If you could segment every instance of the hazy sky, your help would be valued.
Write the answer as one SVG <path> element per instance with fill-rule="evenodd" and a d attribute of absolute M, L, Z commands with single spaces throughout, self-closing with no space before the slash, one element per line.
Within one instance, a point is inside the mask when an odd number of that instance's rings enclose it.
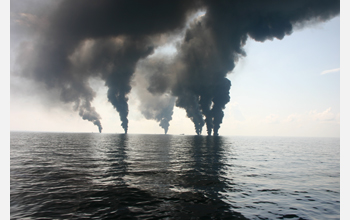
<path fill-rule="evenodd" d="M 222 135 L 277 136 L 305 136 L 340 137 L 340 19 L 338 15 L 327 22 L 315 24 L 299 30 L 295 29 L 293 33 L 282 40 L 268 40 L 262 43 L 249 39 L 245 46 L 246 56 L 240 59 L 233 71 L 228 77 L 231 81 L 230 95 L 231 99 L 224 111 L 225 116 L 219 132 Z M 10 130 L 43 131 L 76 132 L 97 132 L 96 126 L 88 121 L 82 120 L 78 113 L 70 110 L 67 104 L 59 103 L 54 104 L 39 94 L 44 91 L 29 81 L 16 76 L 11 76 L 10 113 Z M 101 79 L 90 80 L 90 84 L 97 94 L 92 103 L 102 118 L 103 133 L 124 133 L 119 116 L 106 97 L 107 88 Z M 155 120 L 146 120 L 139 110 L 139 102 L 133 89 L 129 95 L 129 133 L 160 134 L 165 133 Z M 186 111 L 175 106 L 168 134 L 182 134 L 195 135 L 194 125 L 186 115 Z M 163 48 L 158 48 L 156 53 L 163 53 L 167 55 L 177 52 L 171 44 Z"/>

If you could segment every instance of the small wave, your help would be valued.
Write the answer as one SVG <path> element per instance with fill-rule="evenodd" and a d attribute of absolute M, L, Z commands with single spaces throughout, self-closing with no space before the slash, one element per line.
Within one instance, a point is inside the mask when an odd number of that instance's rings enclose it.
<path fill-rule="evenodd" d="M 280 191 L 280 189 L 261 189 L 263 190 L 259 190 L 257 191 L 266 192 L 271 192 Z"/>

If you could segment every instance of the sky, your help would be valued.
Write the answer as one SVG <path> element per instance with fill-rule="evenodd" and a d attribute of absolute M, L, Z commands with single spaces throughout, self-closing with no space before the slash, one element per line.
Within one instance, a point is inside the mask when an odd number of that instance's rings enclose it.
<path fill-rule="evenodd" d="M 219 134 L 225 136 L 290 136 L 323 137 L 340 137 L 340 18 L 338 16 L 324 23 L 312 24 L 302 28 L 294 28 L 292 35 L 286 35 L 282 40 L 276 39 L 259 42 L 249 38 L 243 48 L 247 55 L 239 58 L 235 68 L 226 77 L 231 81 L 230 96 L 230 102 L 225 105 L 224 115 Z M 48 100 L 53 97 L 39 94 L 52 92 L 42 89 L 36 84 L 19 76 L 11 75 L 10 112 L 10 131 L 17 131 L 82 132 L 98 132 L 95 125 L 86 120 L 82 120 L 77 111 L 72 111 L 69 105 L 61 102 L 53 103 Z M 101 122 L 103 126 L 103 133 L 124 133 L 119 115 L 113 107 L 106 96 L 108 89 L 102 80 L 97 78 L 90 78 L 89 84 L 97 94 L 92 103 L 101 118 Z M 164 134 L 163 130 L 155 120 L 147 120 L 140 111 L 140 100 L 138 96 L 136 87 L 132 87 L 129 97 L 129 118 L 128 134 Z M 169 128 L 168 134 L 177 134 L 196 135 L 194 125 L 187 116 L 184 109 L 175 106 Z M 156 49 L 153 56 L 170 56 L 177 53 L 175 45 L 170 43 Z M 135 85 L 139 82 L 137 73 L 131 84 Z"/>
<path fill-rule="evenodd" d="M 262 43 L 249 39 L 244 47 L 247 55 L 240 59 L 232 72 L 227 75 L 231 81 L 230 100 L 223 111 L 225 115 L 219 131 L 220 135 L 245 136 L 296 136 L 319 137 L 339 137 L 342 133 L 341 144 L 341 150 L 342 174 L 341 183 L 346 185 L 346 167 L 349 141 L 347 136 L 349 117 L 346 113 L 350 111 L 346 98 L 348 91 L 348 77 L 346 73 L 348 69 L 347 51 L 349 47 L 347 41 L 350 37 L 343 27 L 340 34 L 340 24 L 345 28 L 349 19 L 344 11 L 350 6 L 346 1 L 342 1 L 341 23 L 338 16 L 324 23 L 320 23 L 298 30 L 294 30 L 292 34 L 281 40 L 275 39 L 266 41 Z M 71 111 L 70 105 L 60 102 L 54 103 L 49 101 L 51 91 L 45 90 L 33 82 L 11 74 L 10 58 L 13 54 L 10 50 L 9 44 L 11 35 L 3 36 L 3 47 L 2 54 L 5 68 L 2 77 L 3 99 L 8 105 L 3 114 L 8 116 L 4 119 L 2 135 L 8 135 L 4 138 L 5 146 L 11 145 L 7 126 L 12 131 L 84 132 L 98 132 L 95 125 L 88 121 L 82 119 L 76 111 Z M 103 126 L 103 133 L 123 133 L 119 116 L 106 97 L 107 89 L 102 80 L 92 79 L 89 84 L 96 91 L 96 96 L 92 103 L 100 115 Z M 129 133 L 154 134 L 164 134 L 163 130 L 155 120 L 146 120 L 139 110 L 140 101 L 137 97 L 136 91 L 132 89 L 129 95 Z M 182 134 L 195 135 L 194 125 L 187 116 L 184 109 L 175 107 L 169 129 L 168 134 Z M 4 17 L 1 21 L 3 26 L 10 30 L 10 14 L 9 9 L 10 1 L 5 1 L 2 8 Z M 157 50 L 160 54 L 172 54 L 176 51 L 171 44 Z M 3 166 L 9 165 L 9 148 L 2 148 Z M 349 195 L 347 187 L 342 187 L 342 195 Z M 342 206 L 347 207 L 346 197 L 342 196 Z M 9 194 L 5 192 L 4 203 L 10 200 Z M 343 112 L 340 127 L 340 108 Z M 11 169 L 3 169 L 5 173 Z M 10 206 L 3 204 L 2 208 Z M 3 210 L 9 214 L 8 210 Z"/>
<path fill-rule="evenodd" d="M 312 27 L 297 31 L 281 40 L 267 41 L 263 43 L 250 41 L 246 47 L 247 55 L 238 65 L 234 71 L 229 77 L 233 83 L 231 90 L 232 99 L 225 113 L 233 117 L 226 118 L 221 133 L 226 127 L 228 135 L 231 127 L 235 134 L 243 135 L 310 136 L 327 136 L 338 137 L 340 133 L 339 125 L 340 121 L 340 42 L 339 16 L 326 23 L 316 25 Z"/>

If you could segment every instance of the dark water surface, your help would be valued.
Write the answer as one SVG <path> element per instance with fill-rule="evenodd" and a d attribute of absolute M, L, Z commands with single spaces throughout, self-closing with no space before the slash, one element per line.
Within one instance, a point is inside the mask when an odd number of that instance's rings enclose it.
<path fill-rule="evenodd" d="M 339 138 L 301 138 L 225 137 L 113 134 L 11 132 L 11 160 L 10 173 L 11 219 L 339 219 L 340 197 L 339 179 L 340 174 L 339 153 Z"/>

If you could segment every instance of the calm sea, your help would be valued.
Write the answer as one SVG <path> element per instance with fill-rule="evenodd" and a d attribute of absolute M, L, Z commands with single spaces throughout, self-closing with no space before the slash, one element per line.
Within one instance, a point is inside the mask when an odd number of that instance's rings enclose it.
<path fill-rule="evenodd" d="M 340 138 L 234 137 L 179 136 L 173 135 L 151 135 L 79 133 L 47 133 L 11 132 L 10 199 L 11 219 L 318 219 L 340 219 Z"/>

